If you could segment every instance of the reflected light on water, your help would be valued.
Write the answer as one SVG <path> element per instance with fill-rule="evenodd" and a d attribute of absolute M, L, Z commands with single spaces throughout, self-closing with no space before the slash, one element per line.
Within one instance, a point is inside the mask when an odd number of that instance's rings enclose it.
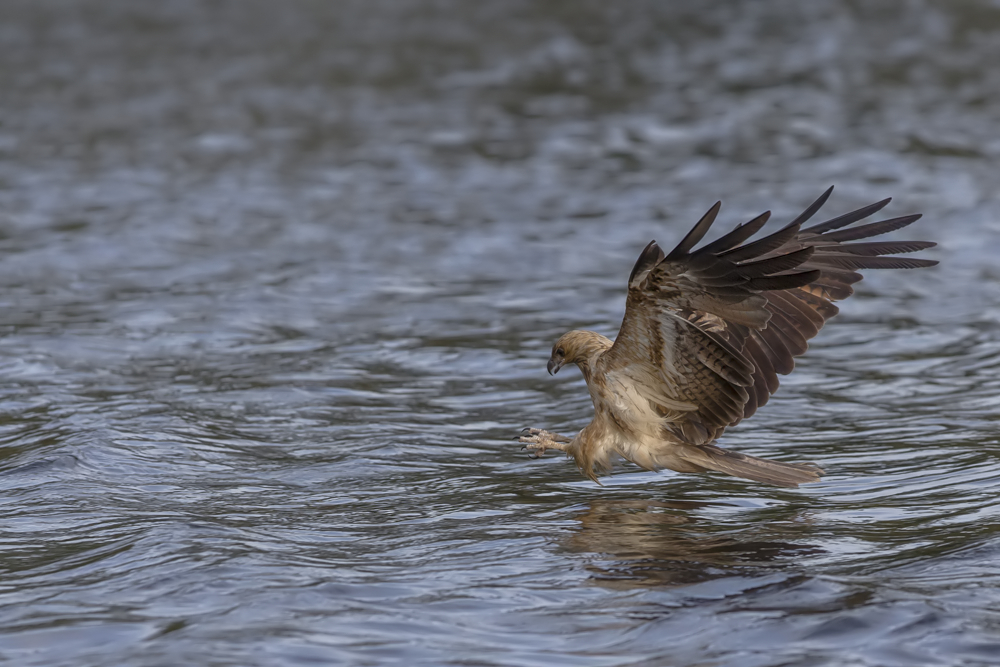
<path fill-rule="evenodd" d="M 997 138 L 1000 8 L 987 0 L 883 6 L 846 2 L 502 2 L 169 2 L 0 2 L 0 345 L 0 656 L 16 665 L 296 664 L 529 665 L 990 665 L 1000 650 L 997 428 L 1000 406 Z M 715 200 L 723 200 L 720 230 L 771 208 L 776 225 L 793 217 L 832 183 L 831 215 L 893 195 L 887 215 L 926 214 L 896 237 L 937 240 L 934 270 L 870 272 L 765 408 L 724 435 L 722 446 L 781 461 L 814 461 L 829 472 L 822 482 L 789 491 L 716 475 L 652 474 L 623 466 L 600 488 L 560 456 L 529 461 L 510 438 L 526 425 L 572 434 L 590 420 L 591 406 L 578 373 L 544 373 L 555 337 L 577 326 L 613 336 L 621 320 L 627 272 L 650 238 L 670 247 Z"/>

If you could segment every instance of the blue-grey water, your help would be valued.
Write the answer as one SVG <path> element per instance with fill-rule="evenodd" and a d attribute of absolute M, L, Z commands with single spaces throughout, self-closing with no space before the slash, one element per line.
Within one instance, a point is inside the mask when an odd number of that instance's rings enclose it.
<path fill-rule="evenodd" d="M 498 665 L 521 666 L 993 665 L 1000 661 L 1000 67 L 1000 4 L 991 0 L 678 2 L 240 1 L 4 0 L 0 16 L 0 662 L 44 666 Z M 530 461 L 511 439 L 525 425 L 572 433 L 587 423 L 592 409 L 579 373 L 545 374 L 549 346 L 562 331 L 581 326 L 613 336 L 624 308 L 624 281 L 638 252 L 652 237 L 669 246 L 718 198 L 725 228 L 767 209 L 786 221 L 832 183 L 831 215 L 893 195 L 888 215 L 924 212 L 923 220 L 895 237 L 937 240 L 934 270 L 870 273 L 765 409 L 725 435 L 722 445 L 759 456 L 817 463 L 830 473 L 822 482 L 791 491 L 718 475 L 653 474 L 623 467 L 600 488 L 558 455 Z"/>

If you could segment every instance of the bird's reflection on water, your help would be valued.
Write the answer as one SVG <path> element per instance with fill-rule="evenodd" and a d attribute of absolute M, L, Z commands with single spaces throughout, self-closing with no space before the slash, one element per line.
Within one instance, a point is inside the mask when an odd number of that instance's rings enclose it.
<path fill-rule="evenodd" d="M 580 527 L 570 534 L 563 546 L 572 552 L 597 555 L 586 564 L 596 584 L 616 588 L 686 585 L 750 571 L 759 572 L 762 568 L 779 566 L 784 562 L 797 556 L 821 554 L 824 549 L 804 543 L 791 543 L 777 539 L 777 531 L 769 530 L 767 523 L 750 522 L 746 528 L 721 532 L 707 520 L 691 516 L 693 510 L 726 503 L 675 501 L 594 499 L 576 517 Z"/>

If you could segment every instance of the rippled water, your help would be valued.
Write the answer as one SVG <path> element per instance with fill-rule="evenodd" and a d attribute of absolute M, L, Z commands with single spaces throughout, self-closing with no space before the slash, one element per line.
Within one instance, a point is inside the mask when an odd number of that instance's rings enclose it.
<path fill-rule="evenodd" d="M 999 178 L 1000 6 L 993 1 L 913 2 L 877 10 L 859 3 L 551 2 L 9 2 L 0 6 L 0 570 L 0 658 L 18 665 L 296 665 L 300 664 L 567 665 L 986 665 L 1000 661 L 1000 460 Z M 727 227 L 767 208 L 786 220 L 833 182 L 832 214 L 892 195 L 890 214 L 926 213 L 906 236 L 938 240 L 936 270 L 870 274 L 764 410 L 725 436 L 723 445 L 755 455 L 821 464 L 830 474 L 820 483 L 789 491 L 716 475 L 651 474 L 623 467 L 600 488 L 558 456 L 529 461 L 510 438 L 526 424 L 574 433 L 592 411 L 579 374 L 545 375 L 551 340 L 570 327 L 616 332 L 631 262 L 651 237 L 670 245 L 717 198 Z"/>

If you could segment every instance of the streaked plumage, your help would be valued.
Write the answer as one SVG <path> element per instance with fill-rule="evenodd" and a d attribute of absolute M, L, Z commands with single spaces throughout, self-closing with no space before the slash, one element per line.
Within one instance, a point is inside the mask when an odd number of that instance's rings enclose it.
<path fill-rule="evenodd" d="M 573 457 L 583 473 L 592 479 L 609 470 L 617 455 L 650 470 L 666 468 L 681 472 L 716 471 L 786 487 L 817 480 L 824 471 L 811 464 L 791 464 L 768 461 L 722 449 L 713 444 L 725 430 L 753 414 L 778 389 L 778 376 L 792 372 L 795 357 L 806 352 L 807 343 L 838 310 L 834 303 L 853 294 L 851 285 L 863 279 L 858 269 L 930 267 L 937 261 L 890 256 L 934 247 L 935 243 L 919 241 L 885 241 L 849 243 L 903 228 L 921 217 L 912 215 L 850 227 L 886 207 L 889 198 L 808 228 L 801 228 L 829 198 L 832 187 L 796 219 L 770 235 L 749 242 L 770 218 L 766 212 L 714 241 L 695 249 L 715 220 L 721 204 L 717 202 L 668 255 L 652 241 L 640 255 L 629 278 L 625 316 L 616 341 L 589 331 L 569 331 L 556 342 L 547 368 L 553 374 L 565 363 L 576 363 L 583 373 L 595 407 L 594 420 L 572 439 L 536 429 L 525 429 L 519 440 L 539 456 L 546 449 L 560 449 Z"/>

